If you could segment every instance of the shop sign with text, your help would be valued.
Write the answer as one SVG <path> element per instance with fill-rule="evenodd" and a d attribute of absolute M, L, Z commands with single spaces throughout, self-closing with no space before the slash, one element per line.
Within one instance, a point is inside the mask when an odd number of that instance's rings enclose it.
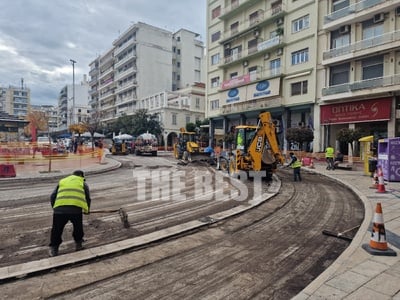
<path fill-rule="evenodd" d="M 321 106 L 320 121 L 322 125 L 327 124 L 351 123 L 375 121 L 384 120 L 389 120 L 390 118 L 392 98 L 383 98 L 379 99 L 341 103 Z"/>

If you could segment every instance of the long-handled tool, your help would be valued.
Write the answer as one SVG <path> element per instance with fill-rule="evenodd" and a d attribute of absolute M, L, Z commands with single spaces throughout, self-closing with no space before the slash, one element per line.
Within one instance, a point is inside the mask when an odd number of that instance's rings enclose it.
<path fill-rule="evenodd" d="M 360 227 L 360 225 L 356 225 L 358 226 L 353 227 L 342 232 L 331 232 L 333 231 L 323 230 L 322 232 L 323 234 L 339 238 L 350 241 L 352 241 L 353 238 L 342 235 L 353 230 L 359 227 Z"/>
<path fill-rule="evenodd" d="M 125 228 L 129 228 L 130 226 L 129 222 L 128 221 L 128 216 L 126 212 L 123 208 L 118 208 L 120 209 L 110 210 L 91 210 L 90 213 L 111 213 L 118 212 L 120 216 L 122 222 Z"/>

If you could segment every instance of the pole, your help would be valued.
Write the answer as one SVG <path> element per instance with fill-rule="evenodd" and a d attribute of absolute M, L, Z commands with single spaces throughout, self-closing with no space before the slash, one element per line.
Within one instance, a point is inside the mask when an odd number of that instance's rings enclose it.
<path fill-rule="evenodd" d="M 73 74 L 73 86 L 72 84 L 73 92 L 73 96 L 72 113 L 72 123 L 75 124 L 75 73 L 74 68 L 75 70 L 74 66 L 76 62 L 75 60 L 71 59 L 70 60 L 71 64 L 72 62 Z"/>

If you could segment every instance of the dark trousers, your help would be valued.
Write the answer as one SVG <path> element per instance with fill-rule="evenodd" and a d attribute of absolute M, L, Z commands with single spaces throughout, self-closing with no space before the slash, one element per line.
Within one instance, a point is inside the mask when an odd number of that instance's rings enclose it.
<path fill-rule="evenodd" d="M 296 167 L 298 168 L 293 168 L 294 181 L 298 181 L 296 180 L 302 181 L 301 176 L 301 175 L 300 171 L 301 167 Z"/>
<path fill-rule="evenodd" d="M 328 157 L 327 159 L 326 157 L 327 163 L 327 170 L 334 170 L 335 166 L 334 168 L 334 161 L 333 157 Z"/>
<path fill-rule="evenodd" d="M 70 220 L 73 225 L 73 231 L 72 235 L 76 243 L 77 242 L 82 242 L 84 234 L 83 230 L 82 213 L 78 214 L 53 214 L 53 225 L 51 231 L 50 245 L 49 246 L 58 248 L 62 241 L 62 234 L 65 226 Z"/>

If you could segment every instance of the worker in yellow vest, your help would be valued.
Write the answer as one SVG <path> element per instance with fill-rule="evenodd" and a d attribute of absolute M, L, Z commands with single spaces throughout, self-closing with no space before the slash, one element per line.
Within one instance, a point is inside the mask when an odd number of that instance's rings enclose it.
<path fill-rule="evenodd" d="M 87 215 L 90 210 L 91 201 L 89 189 L 88 185 L 85 183 L 84 172 L 80 170 L 75 170 L 73 174 L 60 180 L 57 186 L 50 197 L 51 204 L 53 208 L 53 222 L 51 231 L 49 256 L 57 256 L 60 244 L 62 243 L 62 235 L 65 225 L 70 221 L 73 225 L 73 233 L 72 233 L 75 243 L 75 250 L 78 251 L 83 249 L 82 245 L 84 233 L 83 229 L 82 212 Z"/>
<path fill-rule="evenodd" d="M 302 181 L 301 174 L 300 169 L 301 171 L 301 165 L 302 165 L 300 160 L 295 156 L 293 152 L 290 152 L 289 154 L 291 159 L 290 163 L 286 166 L 291 167 L 292 167 L 293 171 L 294 179 L 294 181 Z"/>
<path fill-rule="evenodd" d="M 335 151 L 333 147 L 330 145 L 329 144 L 325 150 L 325 156 L 327 163 L 327 170 L 334 170 L 334 155 Z"/>

